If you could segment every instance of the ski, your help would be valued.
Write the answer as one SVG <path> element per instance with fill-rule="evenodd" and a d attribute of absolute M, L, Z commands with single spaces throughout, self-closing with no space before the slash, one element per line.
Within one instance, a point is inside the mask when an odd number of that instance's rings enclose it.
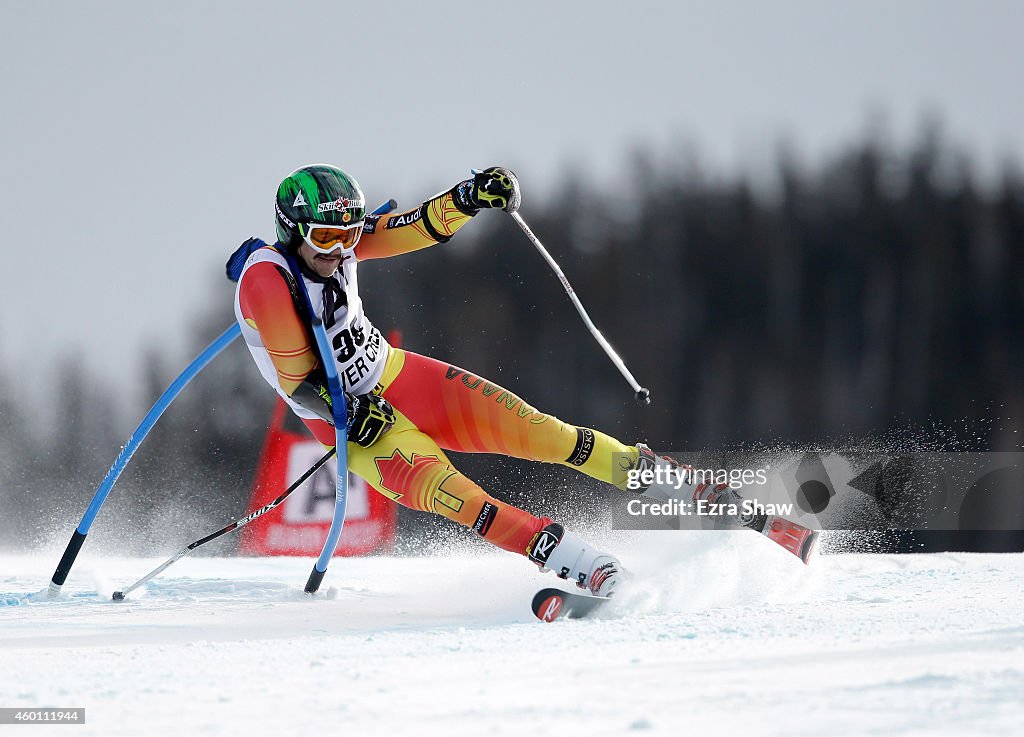
<path fill-rule="evenodd" d="M 552 622 L 560 618 L 577 619 L 587 617 L 597 610 L 610 599 L 606 597 L 596 597 L 588 594 L 568 592 L 555 588 L 546 588 L 537 592 L 533 598 L 531 606 L 534 615 L 543 622 Z"/>
<path fill-rule="evenodd" d="M 804 564 L 808 564 L 816 548 L 820 532 L 805 527 L 782 517 L 773 515 L 765 517 L 763 526 L 758 518 L 756 525 L 747 525 L 799 558 Z"/>

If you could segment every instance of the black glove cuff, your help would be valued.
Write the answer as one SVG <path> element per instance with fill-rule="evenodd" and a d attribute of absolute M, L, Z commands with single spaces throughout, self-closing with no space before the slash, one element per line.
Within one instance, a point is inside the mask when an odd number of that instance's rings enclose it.
<path fill-rule="evenodd" d="M 477 205 L 473 197 L 474 180 L 470 179 L 459 183 L 450 191 L 456 208 L 465 215 L 474 216 L 482 209 Z"/>

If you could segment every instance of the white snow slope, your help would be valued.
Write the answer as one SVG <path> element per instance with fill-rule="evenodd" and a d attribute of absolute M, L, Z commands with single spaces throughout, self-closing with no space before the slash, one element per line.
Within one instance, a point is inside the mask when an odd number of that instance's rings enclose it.
<path fill-rule="evenodd" d="M 633 585 L 597 619 L 541 624 L 527 607 L 534 591 L 557 581 L 516 556 L 498 553 L 429 558 L 335 559 L 318 596 L 302 594 L 311 559 L 187 558 L 119 604 L 109 594 L 145 574 L 163 559 L 99 558 L 85 548 L 60 600 L 39 597 L 59 556 L 0 557 L 0 707 L 86 707 L 85 726 L 0 726 L 0 735 L 413 735 L 787 735 L 1018 735 L 1024 730 L 1024 555 L 822 555 L 809 568 L 761 538 L 741 533 L 631 533 L 613 546 L 636 575 Z"/>

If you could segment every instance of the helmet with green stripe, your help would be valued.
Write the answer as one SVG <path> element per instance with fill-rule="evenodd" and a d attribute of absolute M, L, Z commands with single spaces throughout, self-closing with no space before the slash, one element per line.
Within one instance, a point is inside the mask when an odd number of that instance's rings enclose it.
<path fill-rule="evenodd" d="M 365 198 L 357 182 L 339 168 L 325 164 L 315 164 L 302 167 L 292 172 L 278 187 L 276 199 L 276 226 L 278 239 L 281 244 L 288 247 L 297 247 L 303 240 L 308 238 L 311 226 L 331 226 L 351 231 L 357 241 L 365 215 Z"/>

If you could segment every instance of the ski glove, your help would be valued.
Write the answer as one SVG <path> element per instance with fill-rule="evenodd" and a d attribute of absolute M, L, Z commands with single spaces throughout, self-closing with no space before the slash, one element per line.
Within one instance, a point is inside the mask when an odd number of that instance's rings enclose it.
<path fill-rule="evenodd" d="M 393 408 L 385 398 L 373 394 L 353 395 L 346 393 L 348 440 L 364 447 L 370 447 L 394 425 L 396 418 Z M 312 412 L 333 426 L 332 401 L 328 389 L 320 383 L 314 383 L 308 378 L 292 393 L 291 398 L 295 403 Z"/>
<path fill-rule="evenodd" d="M 387 400 L 380 396 L 372 394 L 347 395 L 348 415 L 348 440 L 364 447 L 369 447 L 379 440 L 395 423 L 396 419 L 394 409 Z"/>
<path fill-rule="evenodd" d="M 513 172 L 503 167 L 490 167 L 480 172 L 475 172 L 473 179 L 462 182 L 451 191 L 457 207 L 462 211 L 474 214 L 481 209 L 495 208 L 515 213 L 521 203 L 521 195 L 518 180 Z"/>

